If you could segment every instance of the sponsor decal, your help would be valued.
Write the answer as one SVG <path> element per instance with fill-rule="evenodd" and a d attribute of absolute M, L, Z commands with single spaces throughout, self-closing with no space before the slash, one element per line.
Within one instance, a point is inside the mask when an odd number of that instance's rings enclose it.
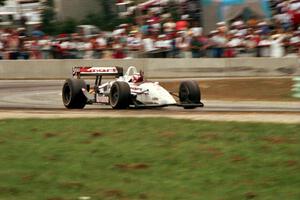
<path fill-rule="evenodd" d="M 109 103 L 109 97 L 107 96 L 97 96 L 96 102 L 99 103 Z"/>
<path fill-rule="evenodd" d="M 93 67 L 83 66 L 79 66 L 81 67 L 76 67 L 73 69 L 73 73 L 118 73 L 118 72 L 117 68 L 113 67 Z"/>
<path fill-rule="evenodd" d="M 132 91 L 141 92 L 142 90 L 142 88 L 136 87 L 132 87 L 130 88 Z"/>
<path fill-rule="evenodd" d="M 149 95 L 149 90 L 148 89 L 146 90 L 141 89 L 143 88 L 135 87 L 131 87 L 130 90 L 131 88 L 131 93 L 138 94 L 136 95 L 140 94 Z"/>

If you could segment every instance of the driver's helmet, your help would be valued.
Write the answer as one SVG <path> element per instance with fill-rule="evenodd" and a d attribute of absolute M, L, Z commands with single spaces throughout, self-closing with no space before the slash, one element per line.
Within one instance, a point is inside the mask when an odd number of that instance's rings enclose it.
<path fill-rule="evenodd" d="M 132 77 L 132 82 L 135 83 L 143 82 L 144 78 L 142 74 L 140 73 L 138 74 L 134 74 Z"/>

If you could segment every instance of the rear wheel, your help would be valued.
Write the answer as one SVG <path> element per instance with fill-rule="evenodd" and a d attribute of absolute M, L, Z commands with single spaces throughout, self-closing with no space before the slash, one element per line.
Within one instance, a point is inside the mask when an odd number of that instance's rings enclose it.
<path fill-rule="evenodd" d="M 199 104 L 201 99 L 201 94 L 199 86 L 197 82 L 195 81 L 182 81 L 179 88 L 179 99 L 181 104 L 183 104 L 185 109 L 192 109 L 196 107 L 197 106 L 193 106 L 193 104 Z"/>
<path fill-rule="evenodd" d="M 109 97 L 110 105 L 115 109 L 124 109 L 130 106 L 131 98 L 130 86 L 127 84 L 129 83 L 123 82 L 118 81 L 114 83 L 113 84 L 111 88 Z"/>
<path fill-rule="evenodd" d="M 64 84 L 62 90 L 62 98 L 64 106 L 69 109 L 80 109 L 84 108 L 87 102 L 87 98 L 85 96 L 82 91 L 82 88 L 87 89 L 87 87 L 85 81 L 81 79 L 75 79 L 71 78 L 73 79 L 67 79 Z"/>

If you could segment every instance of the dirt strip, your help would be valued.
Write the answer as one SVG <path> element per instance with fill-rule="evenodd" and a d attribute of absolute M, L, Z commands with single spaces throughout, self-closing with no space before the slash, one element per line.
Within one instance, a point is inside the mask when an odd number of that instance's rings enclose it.
<path fill-rule="evenodd" d="M 208 112 L 204 112 L 196 114 L 193 113 L 191 114 L 182 113 L 157 111 L 153 112 L 137 111 L 110 111 L 106 110 L 101 112 L 97 111 L 65 111 L 29 110 L 0 110 L 0 119 L 15 119 L 38 118 L 48 118 L 52 119 L 63 118 L 103 118 L 107 117 L 116 118 L 114 117 L 126 118 L 130 117 L 135 118 L 151 118 L 164 117 L 178 119 L 198 120 L 213 121 L 224 121 L 247 122 L 274 123 L 280 123 L 291 124 L 300 123 L 300 113 L 255 113 L 251 112 L 243 113 L 236 113 L 226 112 L 220 113 Z"/>
<path fill-rule="evenodd" d="M 291 89 L 292 89 L 294 83 L 291 77 L 284 77 L 282 78 L 243 78 L 239 79 L 235 78 L 228 79 L 204 79 L 198 81 L 202 93 L 202 97 L 207 100 L 226 100 L 249 101 L 296 101 L 300 102 L 300 99 L 293 98 Z M 175 81 L 169 82 L 170 81 L 161 82 L 162 86 L 172 91 L 177 91 L 178 89 L 179 81 Z"/>

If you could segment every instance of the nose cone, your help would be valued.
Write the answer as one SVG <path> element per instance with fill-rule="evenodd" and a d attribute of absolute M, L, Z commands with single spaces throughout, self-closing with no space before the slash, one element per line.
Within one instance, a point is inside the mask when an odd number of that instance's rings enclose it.
<path fill-rule="evenodd" d="M 143 91 L 147 90 L 149 92 L 146 94 L 140 95 L 136 98 L 142 102 L 146 102 L 152 104 L 163 105 L 176 104 L 176 102 L 172 95 L 157 83 L 144 83 L 139 86 L 141 87 Z"/>
<path fill-rule="evenodd" d="M 161 86 L 157 85 L 155 94 L 158 99 L 158 104 L 162 105 L 167 104 L 176 104 L 176 102 L 174 98 L 170 95 L 170 93 L 163 88 Z"/>

